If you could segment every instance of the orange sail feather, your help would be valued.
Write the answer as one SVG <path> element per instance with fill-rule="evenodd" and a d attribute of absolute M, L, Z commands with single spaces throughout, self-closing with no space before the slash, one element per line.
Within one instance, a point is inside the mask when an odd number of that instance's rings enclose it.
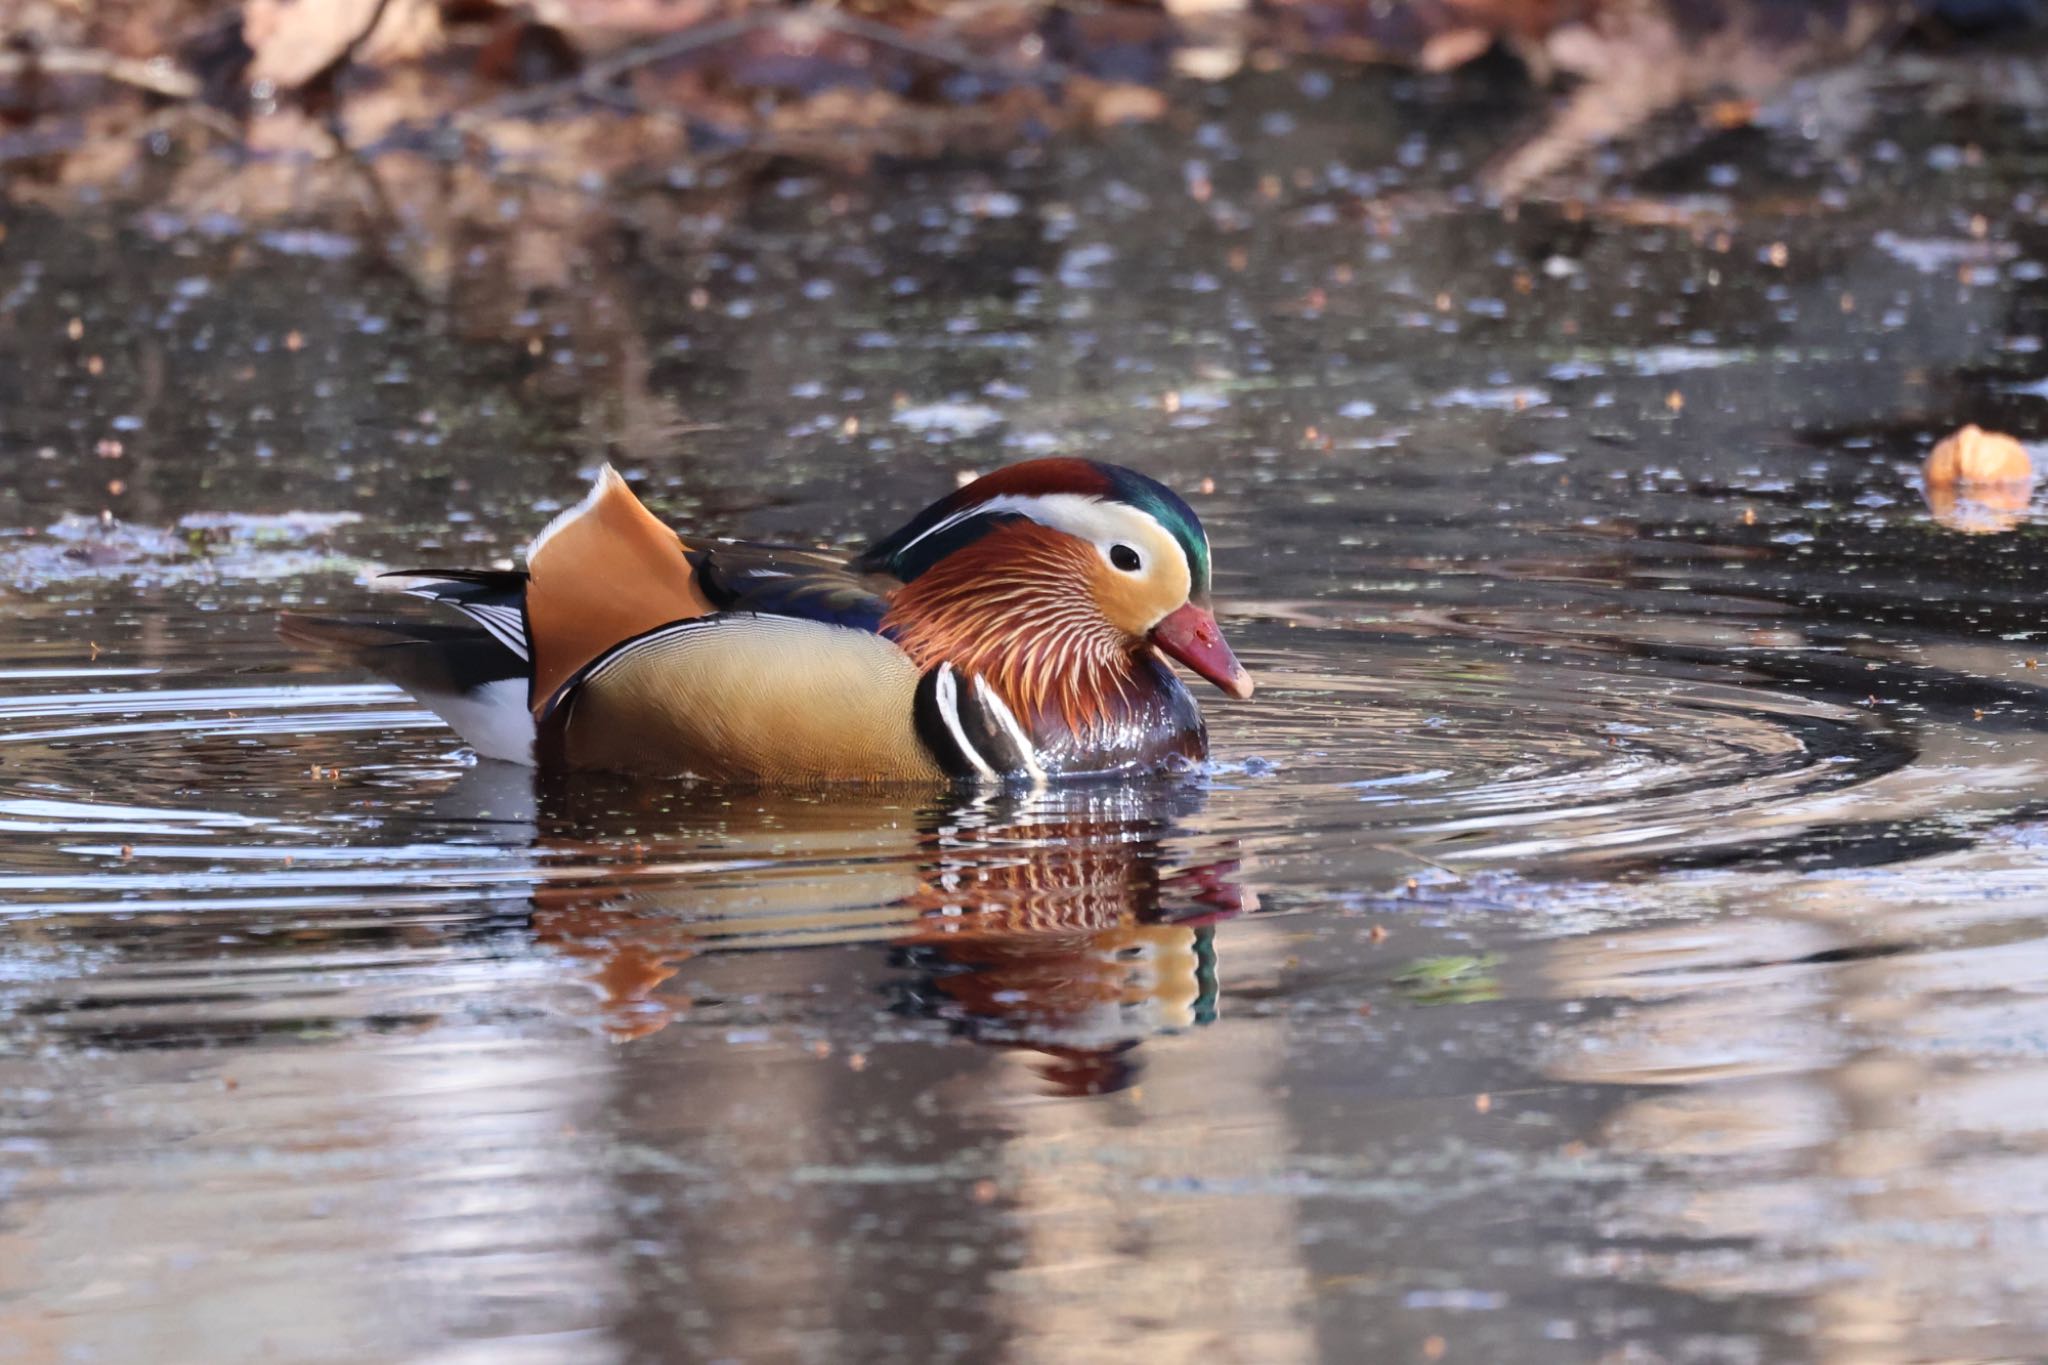
<path fill-rule="evenodd" d="M 704 615 L 716 610 L 700 586 L 679 536 L 647 510 L 616 471 L 607 464 L 585 501 L 561 515 L 535 538 L 527 552 L 530 579 L 525 599 L 534 673 L 529 699 L 537 715 L 563 684 L 594 659 L 625 640 L 671 622 Z"/>

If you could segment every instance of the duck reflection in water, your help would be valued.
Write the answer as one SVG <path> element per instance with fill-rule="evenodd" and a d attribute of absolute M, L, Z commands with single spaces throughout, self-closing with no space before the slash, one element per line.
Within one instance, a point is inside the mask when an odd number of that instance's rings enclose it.
<path fill-rule="evenodd" d="M 1061 1094 L 1105 1093 L 1129 1085 L 1138 1071 L 1134 1051 L 1148 1037 L 1205 1024 L 1217 1014 L 1216 921 L 1258 908 L 1229 846 L 1191 864 L 1169 852 L 1165 838 L 1201 805 L 1201 791 L 1185 784 L 1103 785 L 916 804 L 628 788 L 600 778 L 551 783 L 542 793 L 540 847 L 567 856 L 617 859 L 622 848 L 615 834 L 597 842 L 577 830 L 635 828 L 634 861 L 596 885 L 544 885 L 533 896 L 532 928 L 538 941 L 589 963 L 608 1032 L 620 1042 L 645 1037 L 688 1015 L 694 1003 L 673 979 L 692 958 L 833 944 L 874 943 L 893 970 L 886 1003 L 900 1014 L 940 1020 L 975 1042 L 1042 1053 L 1041 1075 Z"/>

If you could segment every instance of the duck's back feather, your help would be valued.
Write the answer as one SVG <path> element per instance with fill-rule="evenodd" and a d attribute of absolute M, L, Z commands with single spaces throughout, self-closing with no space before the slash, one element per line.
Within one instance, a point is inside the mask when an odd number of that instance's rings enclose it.
<path fill-rule="evenodd" d="M 723 610 L 787 616 L 876 633 L 888 606 L 887 594 L 900 584 L 893 579 L 859 571 L 841 556 L 828 551 L 746 542 L 722 541 L 691 552 L 702 588 Z"/>

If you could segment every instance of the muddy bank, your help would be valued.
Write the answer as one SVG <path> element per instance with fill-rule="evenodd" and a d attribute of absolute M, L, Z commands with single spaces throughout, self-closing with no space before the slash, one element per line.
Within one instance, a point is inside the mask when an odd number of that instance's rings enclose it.
<path fill-rule="evenodd" d="M 1333 80 L 1370 63 L 1436 73 L 1480 65 L 1494 86 L 1555 102 L 1531 131 L 1503 147 L 1481 182 L 1498 196 L 1539 192 L 1593 148 L 1681 107 L 1704 129 L 1744 127 L 1793 80 L 1904 45 L 1933 49 L 2034 36 L 2041 14 L 2029 0 L 1571 0 L 1402 0 L 1397 4 L 1288 0 L 1177 0 L 1080 9 L 1033 0 L 987 5 L 782 6 L 697 0 L 559 0 L 515 7 L 488 0 L 259 0 L 76 6 L 9 0 L 0 59 L 0 164 L 15 182 L 134 192 L 165 161 L 210 158 L 303 166 L 400 154 L 585 189 L 654 180 L 731 158 L 864 163 L 876 156 L 1012 147 L 1059 129 L 1159 120 L 1199 105 L 1203 84 L 1308 58 L 1330 62 Z M 275 185 L 244 192 L 275 211 Z"/>

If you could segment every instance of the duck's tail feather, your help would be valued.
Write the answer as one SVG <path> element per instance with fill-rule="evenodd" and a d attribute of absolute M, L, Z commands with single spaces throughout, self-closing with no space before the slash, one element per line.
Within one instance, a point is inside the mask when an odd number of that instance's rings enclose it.
<path fill-rule="evenodd" d="M 445 604 L 469 617 L 521 660 L 531 660 L 532 649 L 525 607 L 528 574 L 514 570 L 407 569 L 379 574 L 379 580 L 391 580 L 408 595 Z"/>
<path fill-rule="evenodd" d="M 534 723 L 528 705 L 528 664 L 491 632 L 464 626 L 319 617 L 284 612 L 278 622 L 278 635 L 292 645 L 344 657 L 403 689 L 455 730 L 482 757 L 533 765 Z"/>

